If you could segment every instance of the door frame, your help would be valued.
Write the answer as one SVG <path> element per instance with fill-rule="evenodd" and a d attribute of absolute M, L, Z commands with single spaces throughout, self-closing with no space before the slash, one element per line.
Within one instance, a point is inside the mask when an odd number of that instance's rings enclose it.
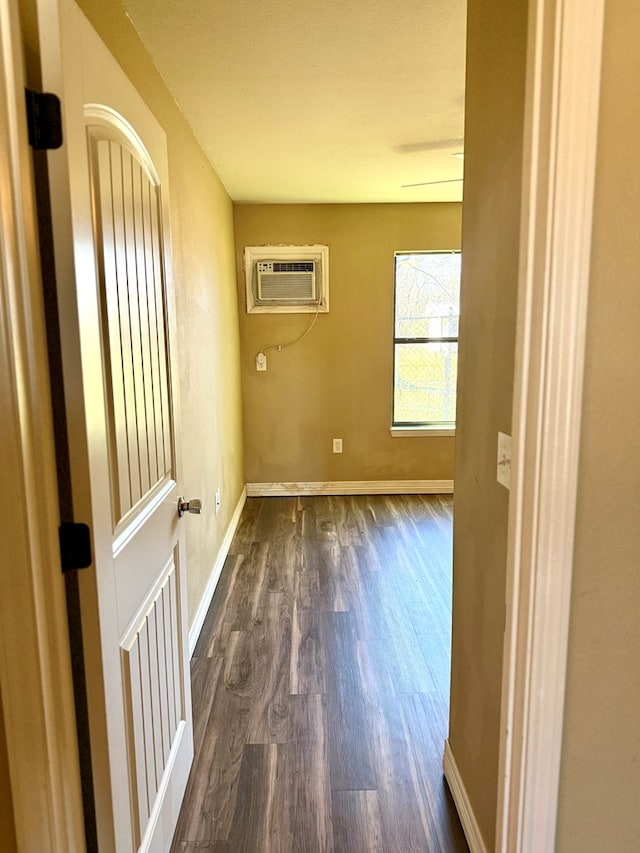
<path fill-rule="evenodd" d="M 58 541 L 59 518 L 48 365 L 31 155 L 27 140 L 22 42 L 16 2 L 0 0 L 0 236 L 2 251 L 0 262 L 0 344 L 2 351 L 0 398 L 3 426 L 0 442 L 3 467 L 3 487 L 0 502 L 3 520 L 3 558 L 0 564 L 0 677 L 16 840 L 20 850 L 85 850 L 85 846 L 65 596 Z"/>
<path fill-rule="evenodd" d="M 525 113 L 519 283 L 512 428 L 513 447 L 508 540 L 505 638 L 504 643 L 496 847 L 499 853 L 536 853 L 554 850 L 559 786 L 581 419 L 585 343 L 605 0 L 530 0 Z"/>

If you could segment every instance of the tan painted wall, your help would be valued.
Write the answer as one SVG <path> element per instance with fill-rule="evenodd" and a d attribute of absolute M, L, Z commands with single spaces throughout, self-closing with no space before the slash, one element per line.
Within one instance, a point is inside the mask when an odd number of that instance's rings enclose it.
<path fill-rule="evenodd" d="M 178 325 L 178 354 L 181 384 L 183 487 L 185 495 L 204 499 L 205 513 L 199 518 L 187 518 L 187 541 L 189 622 L 199 604 L 218 549 L 243 487 L 240 382 L 232 204 L 153 65 L 120 4 L 95 0 L 82 0 L 79 4 L 167 132 L 168 142 L 173 269 Z M 222 507 L 216 517 L 214 498 L 216 486 L 222 489 Z"/>
<path fill-rule="evenodd" d="M 0 849 L 5 853 L 14 853 L 17 849 L 13 811 L 11 786 L 9 772 L 5 727 L 2 702 L 0 697 Z"/>
<path fill-rule="evenodd" d="M 244 419 L 245 475 L 248 482 L 269 482 L 431 479 L 453 479 L 454 439 L 449 437 L 391 438 L 389 431 L 391 416 L 394 252 L 398 250 L 455 249 L 460 245 L 460 204 L 365 204 L 361 205 L 235 205 L 235 219 L 242 356 Z M 319 316 L 315 327 L 300 344 L 280 352 L 269 350 L 267 373 L 256 372 L 255 355 L 262 345 L 292 340 L 305 329 L 309 315 L 246 315 L 242 258 L 244 246 L 272 244 L 328 244 L 330 256 L 330 313 Z M 343 437 L 344 449 L 342 456 L 331 453 L 333 437 Z"/>
<path fill-rule="evenodd" d="M 522 153 L 527 7 L 527 0 L 470 0 L 468 7 L 465 186 L 462 239 L 462 282 L 458 409 L 457 417 L 451 708 L 449 740 L 488 850 L 494 849 L 505 594 L 508 492 L 496 482 L 497 431 L 511 432 L 511 419 L 518 267 L 521 160 Z"/>
<path fill-rule="evenodd" d="M 640 8 L 635 0 L 608 0 L 606 8 L 603 76 L 593 242 L 575 552 L 557 848 L 560 853 L 599 853 L 604 850 L 627 853 L 640 849 L 640 535 L 640 305 L 640 234 L 638 196 L 640 185 L 640 114 L 629 106 L 640 104 Z"/>

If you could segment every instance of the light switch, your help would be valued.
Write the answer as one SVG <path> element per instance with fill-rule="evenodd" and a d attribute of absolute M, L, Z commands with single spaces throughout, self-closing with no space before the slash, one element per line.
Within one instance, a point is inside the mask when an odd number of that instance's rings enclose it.
<path fill-rule="evenodd" d="M 511 474 L 511 459 L 512 441 L 511 436 L 498 431 L 497 466 L 497 481 L 506 488 L 510 490 Z"/>

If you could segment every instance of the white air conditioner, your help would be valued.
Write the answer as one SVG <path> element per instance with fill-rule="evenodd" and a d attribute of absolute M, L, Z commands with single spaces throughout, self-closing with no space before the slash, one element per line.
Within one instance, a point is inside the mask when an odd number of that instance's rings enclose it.
<path fill-rule="evenodd" d="M 263 246 L 245 248 L 245 260 L 247 313 L 291 313 L 312 312 L 325 313 L 329 311 L 328 294 L 328 246 Z"/>
<path fill-rule="evenodd" d="M 258 261 L 256 265 L 257 281 L 257 300 L 262 304 L 292 304 L 313 305 L 317 304 L 316 271 L 316 261 L 304 261 L 300 260 L 286 261 L 268 260 L 270 261 Z"/>

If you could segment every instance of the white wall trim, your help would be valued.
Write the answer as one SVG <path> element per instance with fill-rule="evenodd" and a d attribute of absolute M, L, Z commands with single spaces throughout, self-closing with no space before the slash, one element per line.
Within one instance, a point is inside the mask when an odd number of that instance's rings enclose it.
<path fill-rule="evenodd" d="M 595 164 L 596 154 L 604 0 L 532 0 L 530 5 L 519 288 L 514 387 L 512 485 L 510 495 L 506 605 L 496 850 L 500 853 L 537 853 L 554 849 L 559 784 L 577 480 Z"/>
<path fill-rule="evenodd" d="M 16 838 L 19 850 L 85 850 L 85 844 L 64 585 L 61 569 L 58 536 L 59 517 L 50 393 L 30 149 L 27 140 L 22 52 L 17 3 L 0 0 L 0 247 L 0 409 L 2 413 L 0 448 L 2 479 L 0 510 L 4 522 L 0 579 L 0 680 Z"/>
<path fill-rule="evenodd" d="M 291 496 L 382 494 L 452 494 L 454 490 L 454 480 L 390 480 L 388 481 L 355 481 L 268 483 L 247 483 L 246 489 L 248 497 L 261 496 Z"/>
<path fill-rule="evenodd" d="M 485 845 L 463 781 L 457 766 L 448 738 L 445 742 L 443 764 L 444 774 L 455 804 L 471 853 L 488 853 Z"/>
<path fill-rule="evenodd" d="M 199 606 L 189 630 L 189 656 L 191 659 L 221 574 L 224 563 L 240 520 L 247 496 L 247 488 L 244 487 L 229 523 L 220 546 Z"/>
<path fill-rule="evenodd" d="M 451 427 L 425 426 L 406 427 L 400 426 L 392 426 L 390 429 L 390 435 L 395 438 L 401 437 L 404 438 L 413 437 L 411 438 L 419 437 L 423 438 L 430 437 L 450 437 L 454 438 L 456 433 L 455 426 Z"/>

